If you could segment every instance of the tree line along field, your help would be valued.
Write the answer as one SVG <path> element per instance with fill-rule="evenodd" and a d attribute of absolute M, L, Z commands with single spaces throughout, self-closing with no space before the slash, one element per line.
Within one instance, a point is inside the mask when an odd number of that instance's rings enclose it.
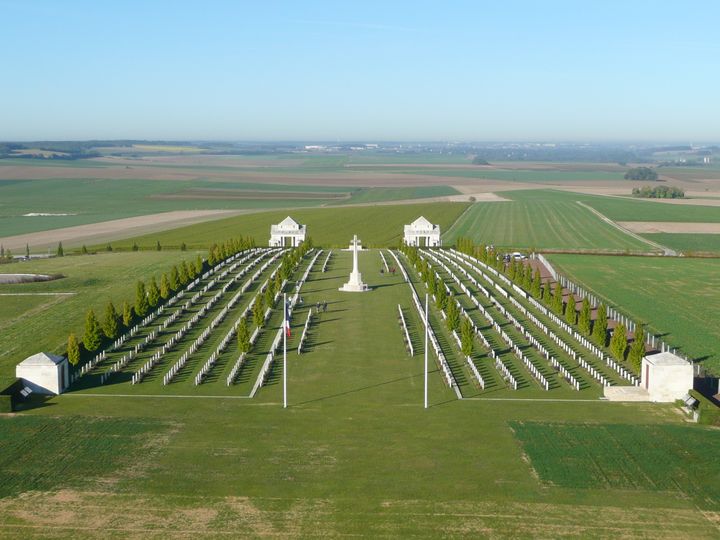
<path fill-rule="evenodd" d="M 469 205 L 468 203 L 422 203 L 410 205 L 390 205 L 359 207 L 281 210 L 250 214 L 179 228 L 173 230 L 136 237 L 113 243 L 113 247 L 130 248 L 135 242 L 141 247 L 153 247 L 158 241 L 164 246 L 178 246 L 184 242 L 190 247 L 206 246 L 220 238 L 230 237 L 241 231 L 245 235 L 255 238 L 260 245 L 265 244 L 269 235 L 269 224 L 278 223 L 288 215 L 300 223 L 307 225 L 308 234 L 316 245 L 327 247 L 346 247 L 355 233 L 366 246 L 397 246 L 403 234 L 403 227 L 422 215 L 446 230 Z"/>
<path fill-rule="evenodd" d="M 476 242 L 507 248 L 562 250 L 628 251 L 647 252 L 651 247 L 604 222 L 590 211 L 577 203 L 582 197 L 561 192 L 541 190 L 505 192 L 501 194 L 511 202 L 476 203 L 448 230 L 444 233 L 443 240 L 447 245 L 462 237 L 468 237 Z"/>
<path fill-rule="evenodd" d="M 635 319 L 646 322 L 651 330 L 683 353 L 700 362 L 713 373 L 720 373 L 719 323 L 717 315 L 720 311 L 720 262 L 716 259 L 697 259 L 666 257 L 627 257 L 605 256 L 553 255 L 548 257 L 559 272 L 618 307 Z"/>
<path fill-rule="evenodd" d="M 281 363 L 276 363 L 268 382 L 253 399 L 237 399 L 248 386 L 240 383 L 233 394 L 225 393 L 222 377 L 194 388 L 188 380 L 164 387 L 156 378 L 133 386 L 123 379 L 103 387 L 82 387 L 48 400 L 31 400 L 18 417 L 25 423 L 3 429 L 17 418 L 0 416 L 0 454 L 9 465 L 0 468 L 5 498 L 0 498 L 0 523 L 8 534 L 41 535 L 50 530 L 60 536 L 141 535 L 145 537 L 198 534 L 329 536 L 470 536 L 549 537 L 648 536 L 709 538 L 718 533 L 713 520 L 720 509 L 711 477 L 698 480 L 696 472 L 714 466 L 713 445 L 701 450 L 695 445 L 713 436 L 714 431 L 684 424 L 672 405 L 624 404 L 596 400 L 553 401 L 552 395 L 567 397 L 566 392 L 527 389 L 516 393 L 532 401 L 485 399 L 511 396 L 509 390 L 462 400 L 446 387 L 433 359 L 430 366 L 430 409 L 422 409 L 422 355 L 408 356 L 397 316 L 397 303 L 406 311 L 414 342 L 421 348 L 422 332 L 410 299 L 410 289 L 401 276 L 378 272 L 382 261 L 376 249 L 360 253 L 360 270 L 373 291 L 361 294 L 340 293 L 336 288 L 346 280 L 352 264 L 349 252 L 334 252 L 325 274 L 316 266 L 303 288 L 304 306 L 295 313 L 288 355 L 289 409 L 282 409 Z M 596 427 L 591 437 L 602 462 L 589 469 L 593 454 L 574 453 L 573 474 L 586 469 L 614 474 L 620 463 L 612 434 L 619 424 L 631 441 L 651 434 L 674 445 L 656 444 L 654 455 L 672 468 L 694 459 L 690 480 L 670 489 L 649 479 L 642 468 L 624 467 L 626 483 L 563 482 L 516 425 L 542 422 L 548 426 L 536 428 L 535 439 L 546 440 L 589 423 Z M 330 308 L 313 322 L 307 350 L 300 356 L 295 349 L 307 308 L 325 300 Z M 42 446 L 28 448 L 30 435 L 57 429 L 61 437 L 44 437 Z M 76 458 L 64 474 L 46 454 Z M 433 330 L 442 334 L 442 323 L 433 306 Z M 280 325 L 277 313 L 270 319 L 272 335 Z M 449 354 L 455 345 L 445 336 L 441 338 Z M 294 279 L 309 265 L 307 256 Z"/>
<path fill-rule="evenodd" d="M 29 355 L 41 351 L 64 353 L 68 335 L 72 331 L 81 331 L 87 309 L 93 308 L 100 317 L 106 304 L 111 299 L 119 308 L 124 300 L 133 301 L 136 280 L 146 280 L 169 270 L 172 265 L 184 260 L 193 261 L 198 254 L 205 254 L 203 250 L 198 252 L 162 251 L 115 253 L 101 252 L 97 254 L 28 261 L 2 267 L 3 272 L 62 274 L 64 278 L 46 282 L 15 284 L 0 284 L 0 294 L 11 294 L 24 296 L 0 296 L 0 386 L 4 388 L 14 381 L 15 365 Z"/>

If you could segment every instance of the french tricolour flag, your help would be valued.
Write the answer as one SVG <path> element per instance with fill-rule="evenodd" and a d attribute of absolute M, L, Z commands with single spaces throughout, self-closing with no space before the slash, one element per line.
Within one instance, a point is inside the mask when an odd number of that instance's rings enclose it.
<path fill-rule="evenodd" d="M 289 302 L 285 301 L 284 314 L 284 321 L 283 323 L 287 338 L 291 337 L 290 321 L 289 306 Z"/>

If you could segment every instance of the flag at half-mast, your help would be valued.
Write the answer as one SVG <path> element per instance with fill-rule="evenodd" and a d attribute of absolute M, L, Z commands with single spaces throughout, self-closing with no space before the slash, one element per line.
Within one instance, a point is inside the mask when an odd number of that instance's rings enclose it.
<path fill-rule="evenodd" d="M 285 332 L 287 337 L 291 337 L 290 320 L 289 303 L 286 299 L 285 303 L 284 312 L 284 319 L 283 323 Z"/>

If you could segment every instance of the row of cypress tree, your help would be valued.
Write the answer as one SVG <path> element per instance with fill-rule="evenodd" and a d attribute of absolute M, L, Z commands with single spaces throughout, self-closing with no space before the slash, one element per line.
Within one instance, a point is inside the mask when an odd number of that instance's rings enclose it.
<path fill-rule="evenodd" d="M 214 245 L 210 247 L 208 260 L 204 261 L 200 255 L 193 261 L 188 262 L 184 260 L 171 267 L 169 271 L 162 274 L 158 283 L 155 275 L 146 283 L 140 279 L 136 284 L 134 303 L 125 300 L 119 311 L 110 300 L 106 305 L 102 321 L 98 318 L 93 309 L 87 309 L 84 332 L 80 340 L 74 332 L 69 335 L 67 342 L 67 358 L 72 365 L 78 365 L 83 354 L 92 354 L 99 350 L 104 342 L 110 342 L 116 339 L 155 308 L 161 305 L 207 269 L 212 267 L 228 257 L 255 245 L 253 238 L 241 238 Z"/>
<path fill-rule="evenodd" d="M 555 282 L 554 287 L 549 280 L 543 284 L 539 269 L 536 267 L 534 271 L 529 263 L 512 259 L 508 263 L 496 254 L 493 248 L 482 245 L 475 246 L 471 239 L 459 238 L 455 249 L 473 256 L 502 272 L 512 281 L 534 297 L 542 302 L 553 312 L 572 326 L 576 327 L 580 334 L 590 339 L 599 347 L 604 349 L 608 347 L 608 326 L 607 307 L 603 302 L 597 307 L 595 319 L 592 318 L 592 308 L 587 298 L 583 299 L 579 313 L 577 309 L 577 300 L 572 293 L 564 300 L 563 288 L 559 282 Z M 644 329 L 642 323 L 637 323 L 633 340 L 629 343 L 626 326 L 620 323 L 613 330 L 609 345 L 610 353 L 621 361 L 627 359 L 635 372 L 639 372 L 642 359 L 645 354 Z"/>

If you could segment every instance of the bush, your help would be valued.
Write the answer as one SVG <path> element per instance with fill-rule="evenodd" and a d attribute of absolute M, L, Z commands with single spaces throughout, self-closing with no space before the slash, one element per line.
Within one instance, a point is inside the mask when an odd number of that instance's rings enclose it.
<path fill-rule="evenodd" d="M 0 413 L 7 413 L 12 412 L 12 395 L 6 395 L 0 394 Z"/>
<path fill-rule="evenodd" d="M 699 413 L 699 417 L 698 424 L 720 426 L 720 408 L 715 403 L 711 401 L 699 392 L 695 390 L 690 390 L 689 394 L 699 401 L 698 411 Z"/>

